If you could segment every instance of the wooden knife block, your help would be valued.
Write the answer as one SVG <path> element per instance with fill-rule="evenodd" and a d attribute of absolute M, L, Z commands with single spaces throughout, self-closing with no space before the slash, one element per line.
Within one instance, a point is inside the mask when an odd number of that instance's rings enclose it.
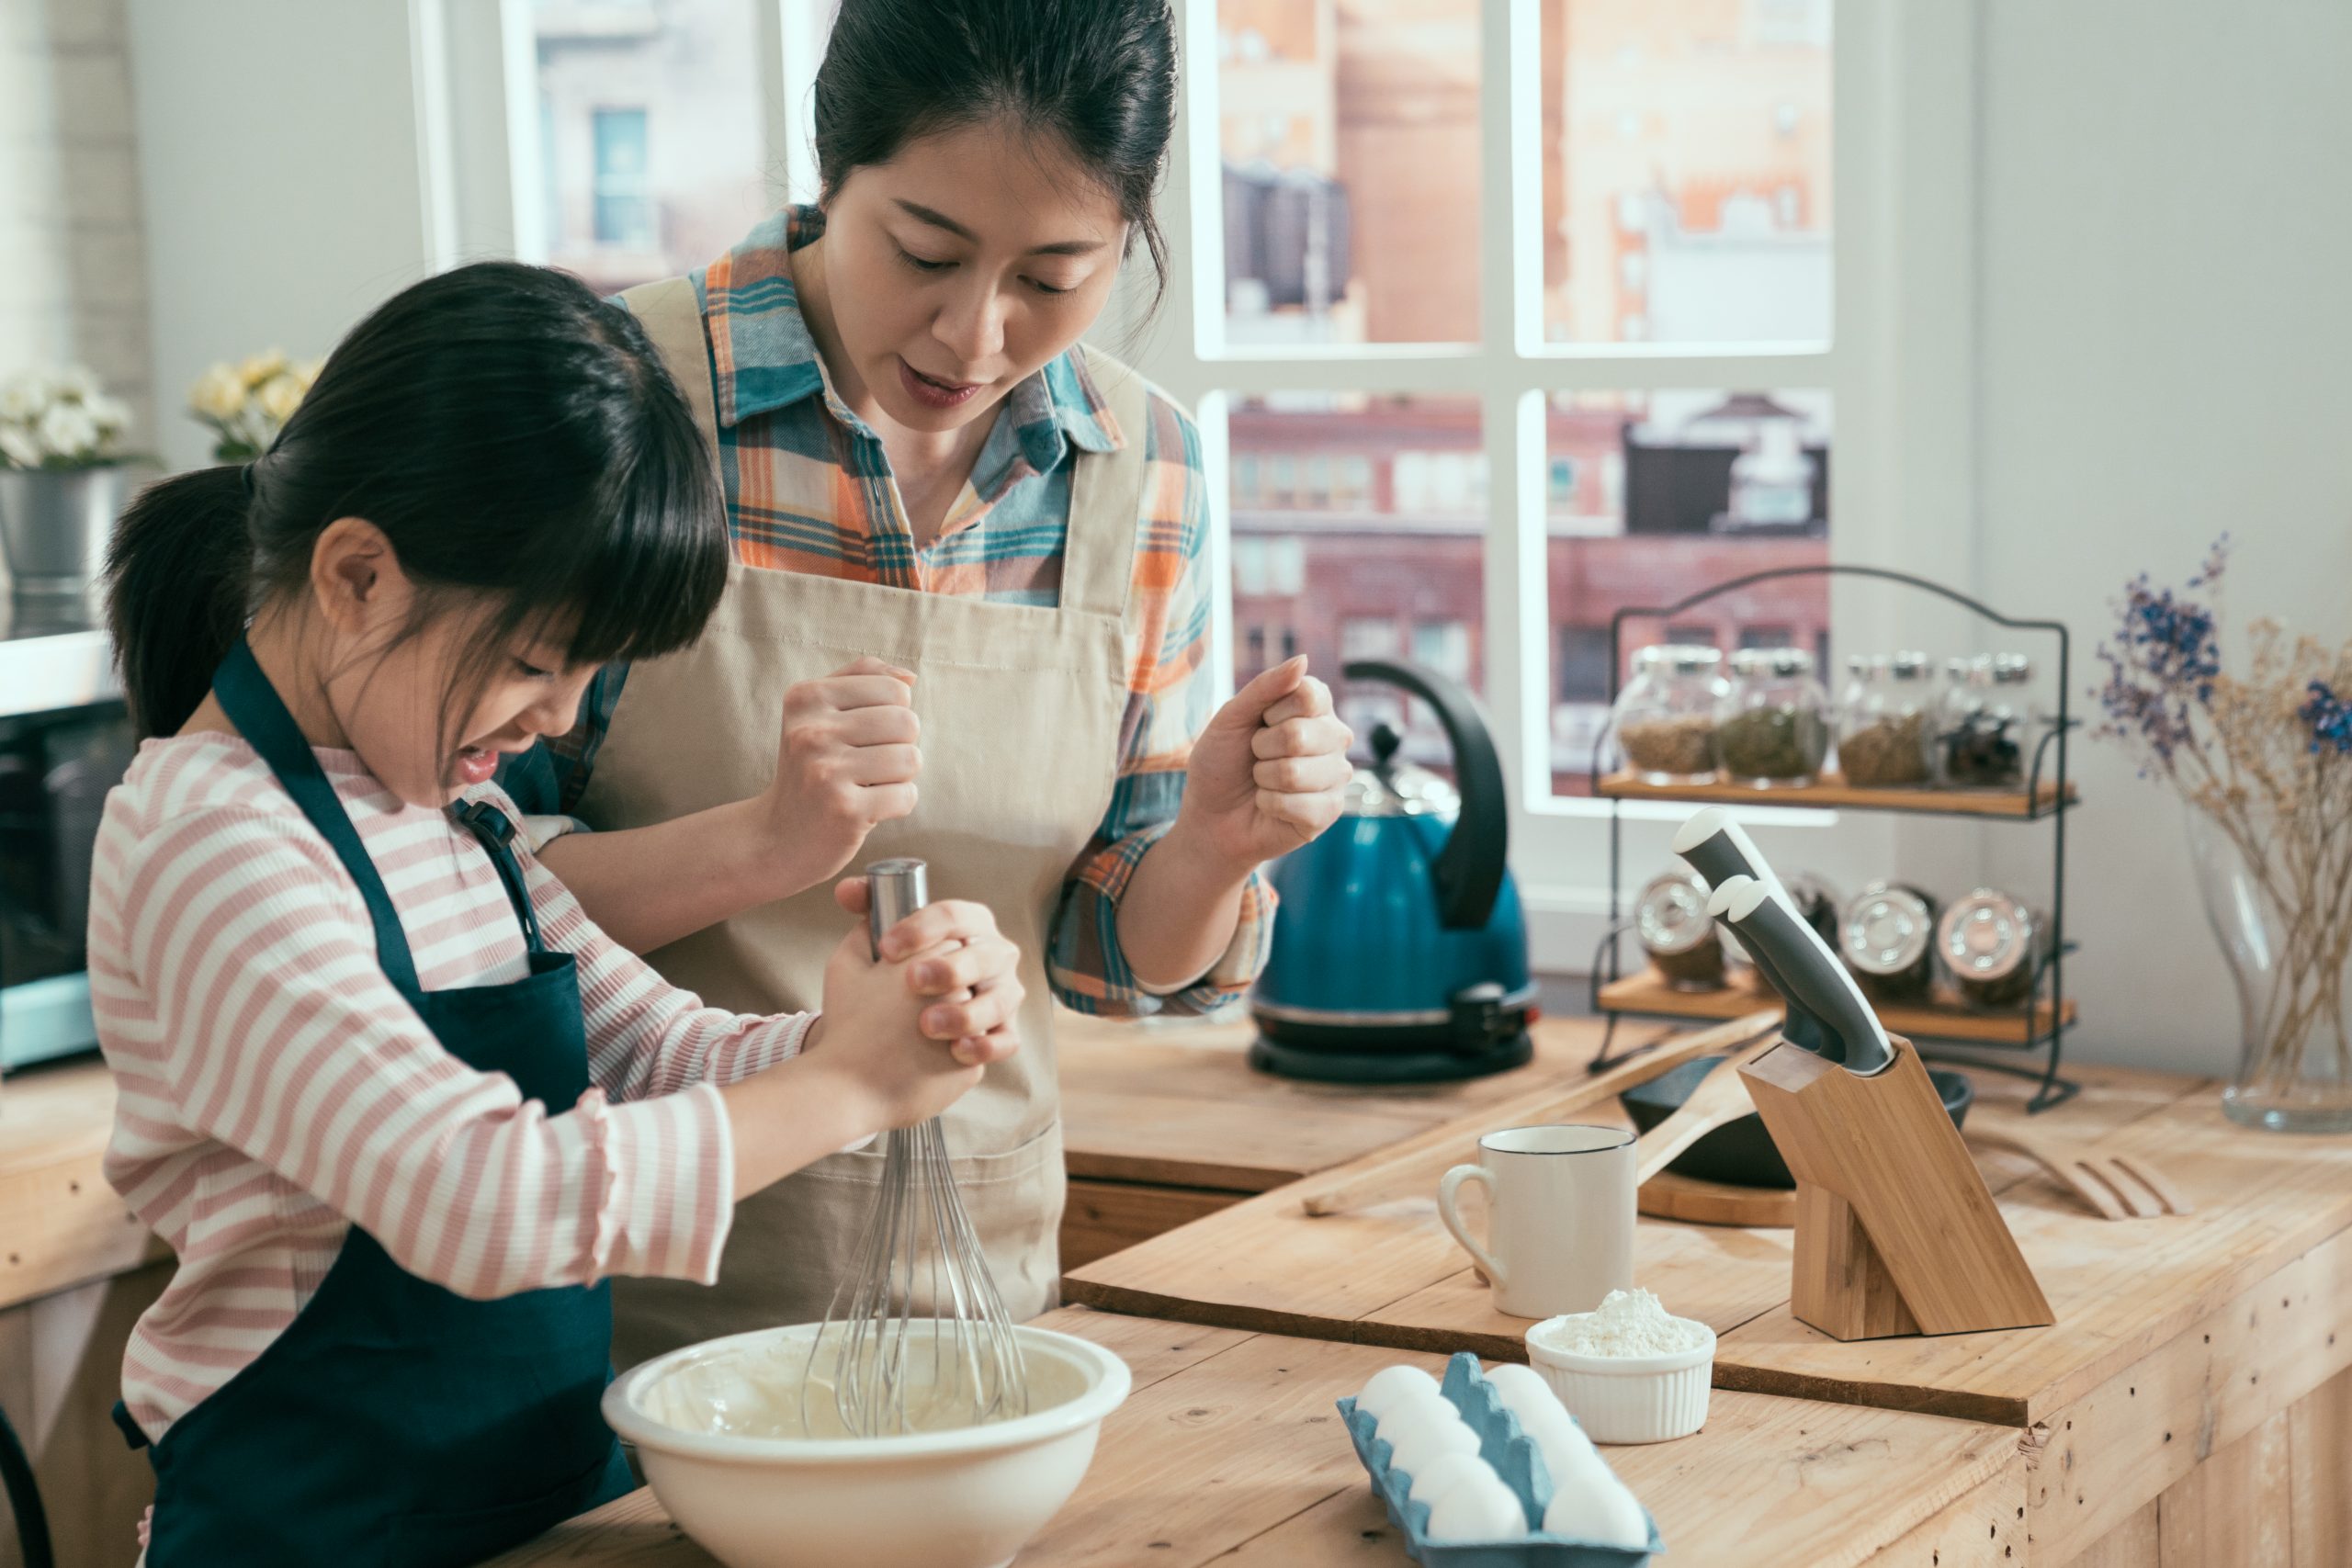
<path fill-rule="evenodd" d="M 1911 1043 L 1897 1036 L 1893 1064 L 1866 1078 L 1785 1041 L 1740 1070 L 1757 1108 L 1797 1184 L 1792 1308 L 1794 1317 L 1840 1340 L 2048 1325 L 2053 1314 Z"/>

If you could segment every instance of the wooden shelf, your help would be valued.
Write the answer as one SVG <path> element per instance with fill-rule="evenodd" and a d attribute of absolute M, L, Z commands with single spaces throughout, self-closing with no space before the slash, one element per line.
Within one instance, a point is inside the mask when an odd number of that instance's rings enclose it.
<path fill-rule="evenodd" d="M 1814 784 L 1771 789 L 1728 784 L 1654 784 L 1623 771 L 1600 779 L 1596 785 L 1596 795 L 1610 799 L 1846 809 L 2026 819 L 2054 814 L 2059 796 L 2054 783 L 2044 782 L 2030 800 L 2025 790 L 1910 787 L 1861 788 L 1847 784 L 1839 774 L 1828 773 Z M 2079 792 L 2070 782 L 2066 793 L 2067 805 L 2078 804 Z"/>
<path fill-rule="evenodd" d="M 2023 1046 L 2049 1032 L 2051 1010 L 2047 1001 L 2037 1002 L 2030 1024 L 2025 1013 L 1992 1014 L 1969 1011 L 1955 1003 L 1939 1002 L 1927 1005 L 1878 1004 L 1877 1014 L 1889 1031 L 1913 1039 Z M 1652 970 L 1603 986 L 1598 1001 L 1603 1010 L 1693 1019 L 1718 1020 L 1736 1018 L 1771 1001 L 1741 985 L 1703 992 L 1676 991 Z M 2063 1023 L 2070 1028 L 2077 1019 L 2077 1005 L 2070 998 L 2064 1006 Z"/>

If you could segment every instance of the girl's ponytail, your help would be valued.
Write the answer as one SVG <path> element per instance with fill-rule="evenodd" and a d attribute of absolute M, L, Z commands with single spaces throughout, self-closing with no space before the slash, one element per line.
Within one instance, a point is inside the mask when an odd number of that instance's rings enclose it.
<path fill-rule="evenodd" d="M 242 628 L 251 604 L 253 548 L 245 525 L 249 500 L 243 468 L 227 465 L 196 470 L 151 485 L 126 511 L 114 531 L 107 560 L 107 614 L 133 721 L 141 739 L 175 734 L 204 700 L 212 674 Z"/>

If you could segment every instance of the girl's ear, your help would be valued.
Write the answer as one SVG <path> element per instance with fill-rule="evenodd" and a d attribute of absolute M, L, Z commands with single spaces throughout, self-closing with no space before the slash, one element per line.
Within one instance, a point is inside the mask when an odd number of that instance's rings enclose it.
<path fill-rule="evenodd" d="M 332 522 L 314 540 L 310 581 L 315 605 L 329 626 L 347 637 L 392 623 L 388 617 L 406 615 L 412 588 L 388 536 L 371 522 L 348 515 Z"/>

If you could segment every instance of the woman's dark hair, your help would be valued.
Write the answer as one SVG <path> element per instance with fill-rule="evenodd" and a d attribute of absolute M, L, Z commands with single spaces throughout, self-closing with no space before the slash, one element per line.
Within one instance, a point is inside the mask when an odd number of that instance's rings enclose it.
<path fill-rule="evenodd" d="M 822 189 L 830 197 L 857 167 L 888 163 L 906 144 L 933 134 L 1008 117 L 1031 131 L 1052 132 L 1114 197 L 1124 217 L 1146 242 L 1162 294 L 1167 277 L 1166 243 L 1153 213 L 1152 198 L 1171 135 L 1177 85 L 1174 24 L 1167 0 L 842 0 L 815 83 L 815 144 Z"/>
<path fill-rule="evenodd" d="M 633 316 L 566 274 L 494 261 L 458 268 L 407 288 L 380 307 L 342 341 L 266 455 L 248 467 L 207 468 L 158 483 L 141 495 L 117 525 L 108 558 L 108 614 L 130 705 L 142 736 L 175 733 L 203 700 L 213 671 L 257 607 L 306 581 L 317 536 L 334 520 L 355 515 L 380 529 L 422 593 L 407 636 L 457 597 L 495 604 L 464 666 L 480 681 L 513 638 L 526 632 L 560 638 L 572 665 L 656 656 L 693 642 L 722 594 L 728 561 L 722 494 L 694 415 Z"/>

